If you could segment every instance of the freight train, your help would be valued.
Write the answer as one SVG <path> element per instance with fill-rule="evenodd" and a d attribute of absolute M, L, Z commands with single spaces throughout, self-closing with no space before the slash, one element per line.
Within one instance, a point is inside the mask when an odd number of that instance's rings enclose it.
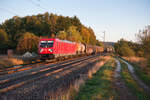
<path fill-rule="evenodd" d="M 88 55 L 93 54 L 102 53 L 104 51 L 103 47 L 90 45 L 86 44 L 78 43 L 65 40 L 61 40 L 57 38 L 50 38 L 48 39 L 40 39 L 38 50 L 38 52 L 40 56 L 41 59 L 46 59 L 51 58 L 51 59 L 53 58 L 66 57 L 74 55 L 77 55 L 90 54 Z"/>

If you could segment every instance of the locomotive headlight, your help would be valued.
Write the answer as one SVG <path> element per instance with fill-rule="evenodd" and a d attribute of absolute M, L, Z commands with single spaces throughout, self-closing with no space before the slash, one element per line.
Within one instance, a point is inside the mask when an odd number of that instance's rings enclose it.
<path fill-rule="evenodd" d="M 44 49 L 40 49 L 40 52 L 44 51 L 42 50 Z"/>
<path fill-rule="evenodd" d="M 54 50 L 50 49 L 48 50 L 51 52 Z"/>

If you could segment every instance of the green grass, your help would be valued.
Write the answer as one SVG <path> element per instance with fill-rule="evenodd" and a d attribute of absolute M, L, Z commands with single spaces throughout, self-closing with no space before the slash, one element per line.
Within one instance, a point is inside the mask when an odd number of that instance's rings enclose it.
<path fill-rule="evenodd" d="M 130 73 L 129 72 L 129 71 L 126 64 L 121 61 L 119 62 L 121 62 L 122 70 L 121 75 L 123 79 L 124 80 L 126 85 L 130 90 L 132 93 L 133 94 L 135 95 L 138 100 L 150 100 L 150 95 L 143 90 L 143 89 L 138 86 L 138 85 L 133 79 Z"/>
<path fill-rule="evenodd" d="M 107 100 L 109 99 L 113 100 L 113 99 L 115 100 L 116 96 L 117 96 L 115 90 L 113 90 L 112 81 L 113 77 L 112 79 L 113 72 L 115 69 L 116 68 L 111 66 L 113 62 L 113 60 L 110 61 L 105 64 L 105 65 L 100 68 L 98 72 L 94 75 L 93 76 L 91 79 L 87 80 L 84 86 L 81 86 L 80 90 L 77 97 L 76 96 L 76 100 L 101 100 L 99 99 L 103 100 Z"/>
<path fill-rule="evenodd" d="M 150 86 L 150 77 L 141 67 L 136 64 L 133 63 L 129 63 L 134 67 L 136 75 L 147 85 Z"/>
<path fill-rule="evenodd" d="M 146 73 L 147 72 L 143 70 L 140 66 L 135 63 L 132 63 L 126 60 L 127 62 L 131 64 L 134 68 L 135 69 L 135 73 L 146 85 L 150 86 L 150 76 Z"/>

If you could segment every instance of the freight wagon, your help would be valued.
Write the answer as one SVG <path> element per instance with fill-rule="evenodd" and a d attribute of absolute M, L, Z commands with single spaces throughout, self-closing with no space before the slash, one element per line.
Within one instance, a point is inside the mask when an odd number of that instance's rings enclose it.
<path fill-rule="evenodd" d="M 61 40 L 57 38 L 51 38 L 47 39 L 40 39 L 38 50 L 38 52 L 40 56 L 42 59 L 45 58 L 54 58 L 63 57 L 75 55 L 88 54 L 94 54 L 98 53 L 103 52 L 103 48 L 98 46 L 89 45 L 80 43 L 73 42 L 65 40 Z"/>

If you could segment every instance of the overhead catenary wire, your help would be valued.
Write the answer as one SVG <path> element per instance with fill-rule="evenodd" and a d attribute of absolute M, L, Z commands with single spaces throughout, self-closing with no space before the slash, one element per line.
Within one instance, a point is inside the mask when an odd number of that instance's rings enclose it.
<path fill-rule="evenodd" d="M 0 11 L 1 10 L 14 15 L 19 15 L 13 11 L 10 10 L 5 8 L 0 7 Z"/>
<path fill-rule="evenodd" d="M 100 32 L 103 33 L 103 36 L 97 35 L 104 40 L 102 41 L 105 42 L 106 35 L 106 31 L 105 30 Z M 99 31 L 98 34 L 100 33 Z"/>
<path fill-rule="evenodd" d="M 44 8 L 45 9 L 49 10 L 48 7 L 48 5 L 44 5 L 46 4 L 41 1 L 43 0 L 36 0 L 40 3 L 41 7 L 43 4 Z"/>
<path fill-rule="evenodd" d="M 43 7 L 39 4 L 35 2 L 32 0 L 27 0 L 30 2 L 35 6 L 39 8 L 47 11 L 47 9 Z"/>

